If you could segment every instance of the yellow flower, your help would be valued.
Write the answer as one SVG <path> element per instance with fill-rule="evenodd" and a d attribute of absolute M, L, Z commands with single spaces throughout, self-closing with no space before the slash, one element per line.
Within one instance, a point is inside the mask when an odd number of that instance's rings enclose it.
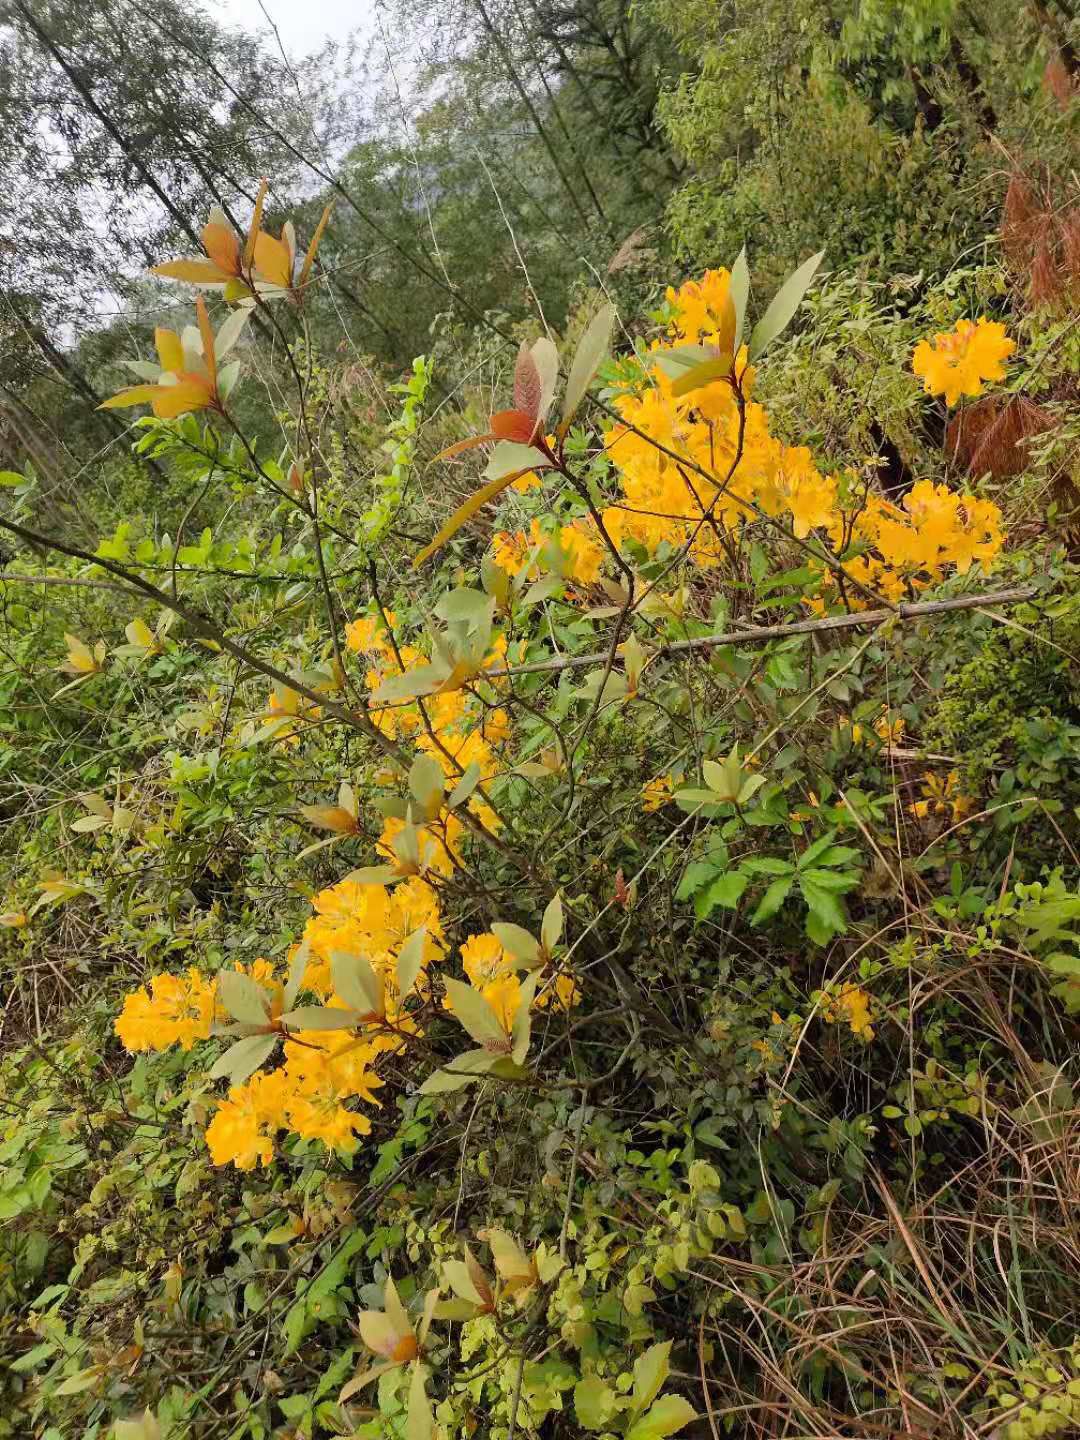
<path fill-rule="evenodd" d="M 0 913 L 0 927 L 16 929 L 22 928 L 28 925 L 29 918 L 25 911 L 18 910 Z"/>
<path fill-rule="evenodd" d="M 273 1156 L 273 1137 L 284 1124 L 289 1085 L 283 1070 L 258 1072 L 243 1085 L 231 1088 L 227 1099 L 218 1102 L 218 1109 L 204 1134 L 214 1165 L 233 1163 L 240 1169 L 249 1170 L 257 1164 L 268 1165 Z"/>
<path fill-rule="evenodd" d="M 1005 376 L 1004 362 L 1015 350 L 1015 343 L 1006 337 L 1004 325 L 981 318 L 976 321 L 960 319 L 953 332 L 936 333 L 932 343 L 924 339 L 915 348 L 912 361 L 913 372 L 923 380 L 926 393 L 933 395 L 943 395 L 948 406 L 956 405 L 961 395 L 976 396 L 981 395 L 984 381 L 1001 381 Z"/>
<path fill-rule="evenodd" d="M 953 823 L 958 823 L 976 810 L 976 801 L 960 792 L 959 772 L 953 769 L 943 778 L 927 771 L 922 778 L 923 798 L 909 805 L 910 812 L 915 818 L 922 819 L 934 814 L 952 818 Z"/>
<path fill-rule="evenodd" d="M 209 1037 L 215 1016 L 215 984 L 204 977 L 198 970 L 191 968 L 186 977 L 161 973 L 150 980 L 150 994 L 142 987 L 126 996 L 121 1013 L 114 1022 L 114 1031 L 130 1053 L 146 1050 L 162 1050 L 178 1042 L 185 1051 L 190 1050 L 195 1042 Z"/>
<path fill-rule="evenodd" d="M 480 989 L 513 969 L 513 961 L 496 936 L 490 932 L 468 937 L 460 949 L 464 969 L 471 983 Z"/>
<path fill-rule="evenodd" d="M 646 813 L 652 813 L 668 803 L 672 794 L 673 784 L 670 776 L 664 775 L 647 782 L 642 788 L 642 807 Z"/>
<path fill-rule="evenodd" d="M 359 617 L 345 626 L 346 647 L 355 653 L 387 653 L 392 655 L 392 648 L 389 644 L 387 632 L 381 614 L 370 614 Z M 396 614 L 388 610 L 386 617 L 392 627 L 396 622 Z"/>
<path fill-rule="evenodd" d="M 823 1019 L 830 1024 L 847 1022 L 853 1034 L 866 1041 L 873 1040 L 875 1032 L 872 1027 L 872 1003 L 870 995 L 861 987 L 852 983 L 846 983 L 839 990 L 825 989 L 821 997 Z"/>

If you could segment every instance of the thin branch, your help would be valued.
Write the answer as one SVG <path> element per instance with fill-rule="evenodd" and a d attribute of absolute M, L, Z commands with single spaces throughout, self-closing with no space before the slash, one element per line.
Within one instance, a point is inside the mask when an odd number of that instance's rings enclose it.
<path fill-rule="evenodd" d="M 1006 590 L 937 601 L 904 603 L 894 609 L 884 608 L 778 625 L 751 627 L 666 643 L 647 651 L 647 657 L 651 659 L 731 644 L 753 645 L 796 635 L 882 624 L 891 619 L 906 620 L 984 607 L 989 604 L 1019 603 L 1033 598 L 1038 592 L 1035 586 L 1023 586 Z M 603 663 L 609 654 L 605 651 L 580 655 L 562 656 L 545 661 L 511 667 L 492 668 L 484 672 L 488 679 L 534 673 L 559 672 L 566 669 Z"/>

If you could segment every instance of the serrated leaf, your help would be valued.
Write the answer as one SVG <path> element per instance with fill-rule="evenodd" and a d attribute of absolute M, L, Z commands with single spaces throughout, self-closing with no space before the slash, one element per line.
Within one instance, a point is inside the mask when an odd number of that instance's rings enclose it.
<path fill-rule="evenodd" d="M 766 891 L 751 918 L 751 925 L 757 926 L 772 918 L 780 909 L 792 887 L 794 876 L 790 875 L 773 881 Z"/>
<path fill-rule="evenodd" d="M 824 249 L 802 264 L 783 284 L 752 331 L 749 347 L 749 357 L 751 361 L 757 359 L 769 344 L 782 333 L 796 313 L 824 257 Z"/>
<path fill-rule="evenodd" d="M 616 316 L 615 307 L 608 302 L 600 308 L 583 333 L 574 355 L 567 382 L 562 411 L 561 427 L 565 431 L 579 407 L 600 364 L 609 350 L 611 333 Z"/>
<path fill-rule="evenodd" d="M 599 1377 L 594 1374 L 583 1377 L 574 1388 L 574 1407 L 577 1420 L 587 1430 L 607 1430 L 616 1411 L 618 1398 L 617 1392 Z"/>
<path fill-rule="evenodd" d="M 633 1402 L 636 1411 L 641 1412 L 652 1403 L 663 1386 L 670 1372 L 670 1356 L 671 1341 L 651 1345 L 633 1364 Z"/>

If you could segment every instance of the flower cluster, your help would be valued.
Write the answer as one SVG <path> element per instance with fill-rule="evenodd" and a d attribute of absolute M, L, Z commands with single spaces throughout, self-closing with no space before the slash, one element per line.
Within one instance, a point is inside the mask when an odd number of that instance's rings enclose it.
<path fill-rule="evenodd" d="M 178 1042 L 186 1052 L 197 1042 L 209 1036 L 215 1020 L 216 985 L 193 967 L 185 975 L 160 974 L 151 978 L 149 989 L 140 987 L 126 996 L 121 1013 L 114 1023 L 115 1032 L 128 1052 L 166 1049 Z"/>
<path fill-rule="evenodd" d="M 215 1165 L 233 1163 L 240 1169 L 252 1169 L 256 1163 L 270 1164 L 275 1133 L 285 1128 L 303 1140 L 319 1140 L 331 1150 L 353 1150 L 357 1136 L 370 1133 L 370 1118 L 342 1103 L 357 1096 L 370 1104 L 377 1104 L 372 1092 L 385 1082 L 370 1068 L 378 1049 L 372 1043 L 358 1043 L 348 1034 L 318 1030 L 300 1033 L 285 1045 L 285 1064 L 273 1070 L 256 1072 L 244 1085 L 231 1087 L 209 1124 L 205 1139 Z"/>
<path fill-rule="evenodd" d="M 491 779 L 500 769 L 498 751 L 509 734 L 509 715 L 499 706 L 482 706 L 462 688 L 439 691 L 420 702 L 400 703 L 371 709 L 372 720 L 388 738 L 411 740 L 418 750 L 435 760 L 452 786 L 473 763 L 477 766 L 481 781 Z M 387 679 L 427 663 L 427 656 L 410 644 L 395 645 L 386 626 L 395 624 L 395 614 L 387 612 L 385 622 L 382 615 L 362 615 L 346 627 L 347 648 L 368 660 L 365 683 L 373 692 Z M 420 824 L 421 870 L 432 869 L 441 874 L 449 874 L 464 827 L 459 817 L 445 812 Z M 506 637 L 496 633 L 482 669 L 506 663 Z M 386 822 L 379 844 L 380 851 L 389 854 L 404 822 L 390 817 Z M 489 806 L 474 796 L 468 809 L 490 829 L 498 824 Z"/>
<path fill-rule="evenodd" d="M 471 985 L 482 994 L 494 1011 L 504 1029 L 509 1034 L 522 997 L 522 985 L 517 973 L 520 964 L 506 949 L 495 933 L 486 932 L 468 937 L 461 948 L 462 963 Z M 539 990 L 535 1002 L 535 1008 L 544 1008 L 553 1002 L 563 1009 L 571 1008 L 580 1002 L 580 990 L 571 976 L 557 973 L 549 983 Z M 452 1003 L 447 999 L 447 1008 L 453 1009 Z"/>
<path fill-rule="evenodd" d="M 953 331 L 934 334 L 933 341 L 923 340 L 915 348 L 912 358 L 913 372 L 922 379 L 927 394 L 944 396 L 947 406 L 955 406 L 962 395 L 976 397 L 982 394 L 984 381 L 1002 381 L 1005 376 L 1004 361 L 1015 351 L 1015 343 L 1007 337 L 1003 325 L 980 318 L 975 321 L 960 319 Z"/>
<path fill-rule="evenodd" d="M 539 520 L 533 518 L 529 534 L 521 530 L 512 532 L 500 531 L 493 538 L 494 561 L 511 576 L 523 574 L 530 579 L 538 578 L 541 574 L 551 574 L 582 585 L 592 584 L 599 578 L 605 557 L 604 547 L 587 521 L 580 520 L 551 532 L 545 531 Z"/>
<path fill-rule="evenodd" d="M 948 819 L 957 824 L 977 809 L 975 800 L 961 792 L 959 771 L 954 769 L 941 777 L 929 771 L 924 774 L 921 781 L 923 792 L 922 798 L 911 803 L 908 810 L 917 819 L 925 819 L 932 816 Z"/>
<path fill-rule="evenodd" d="M 822 567 L 821 586 L 826 595 L 813 601 L 819 610 L 834 599 L 844 572 L 867 591 L 893 602 L 942 579 L 948 565 L 965 574 L 976 560 L 987 567 L 1003 544 L 1001 513 L 991 502 L 960 495 L 927 480 L 917 483 L 898 506 L 856 484 L 853 477 L 820 474 L 808 448 L 784 445 L 771 434 L 768 412 L 752 398 L 755 374 L 743 350 L 734 360 L 738 388 L 722 379 L 678 396 L 665 364 L 665 346 L 656 344 L 647 378 L 616 401 L 623 422 L 609 434 L 608 451 L 620 474 L 622 498 L 604 512 L 604 526 L 618 543 L 630 538 L 651 553 L 663 544 L 685 548 L 698 566 L 712 567 L 722 559 L 728 532 L 761 515 L 787 518 L 797 539 L 819 530 L 844 558 L 839 579 L 834 568 Z M 718 344 L 730 277 L 720 269 L 667 294 L 672 313 L 668 339 L 677 346 Z M 989 355 L 1012 343 L 1001 340 L 994 351 L 988 331 L 1001 330 L 980 321 L 982 340 L 973 347 L 974 360 L 989 378 Z M 857 593 L 845 596 L 849 604 L 860 603 Z"/>

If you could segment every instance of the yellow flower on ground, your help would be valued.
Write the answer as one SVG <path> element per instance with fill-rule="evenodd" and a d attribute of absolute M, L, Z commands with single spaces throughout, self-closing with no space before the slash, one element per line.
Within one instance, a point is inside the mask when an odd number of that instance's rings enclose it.
<path fill-rule="evenodd" d="M 829 988 L 822 993 L 821 1002 L 823 1019 L 830 1024 L 846 1022 L 854 1035 L 866 1041 L 873 1040 L 875 1032 L 872 1027 L 872 1003 L 870 995 L 861 986 L 847 982 L 838 989 Z"/>
<path fill-rule="evenodd" d="M 976 805 L 975 800 L 961 793 L 959 771 L 953 769 L 943 778 L 927 771 L 922 778 L 923 797 L 909 806 L 910 813 L 917 819 L 924 819 L 932 814 L 952 819 L 953 823 L 958 823 L 974 812 Z"/>
<path fill-rule="evenodd" d="M 642 788 L 642 808 L 647 814 L 657 811 L 671 799 L 673 788 L 671 776 L 664 775 L 647 782 Z"/>
<path fill-rule="evenodd" d="M 926 392 L 931 395 L 943 395 L 948 406 L 956 405 L 961 395 L 976 397 L 982 393 L 984 381 L 1003 381 L 1005 374 L 1004 361 L 1015 351 L 1015 343 L 1007 337 L 1003 325 L 981 318 L 976 321 L 961 319 L 953 331 L 936 333 L 932 341 L 922 340 L 915 348 L 912 360 L 913 372 L 923 380 Z"/>

